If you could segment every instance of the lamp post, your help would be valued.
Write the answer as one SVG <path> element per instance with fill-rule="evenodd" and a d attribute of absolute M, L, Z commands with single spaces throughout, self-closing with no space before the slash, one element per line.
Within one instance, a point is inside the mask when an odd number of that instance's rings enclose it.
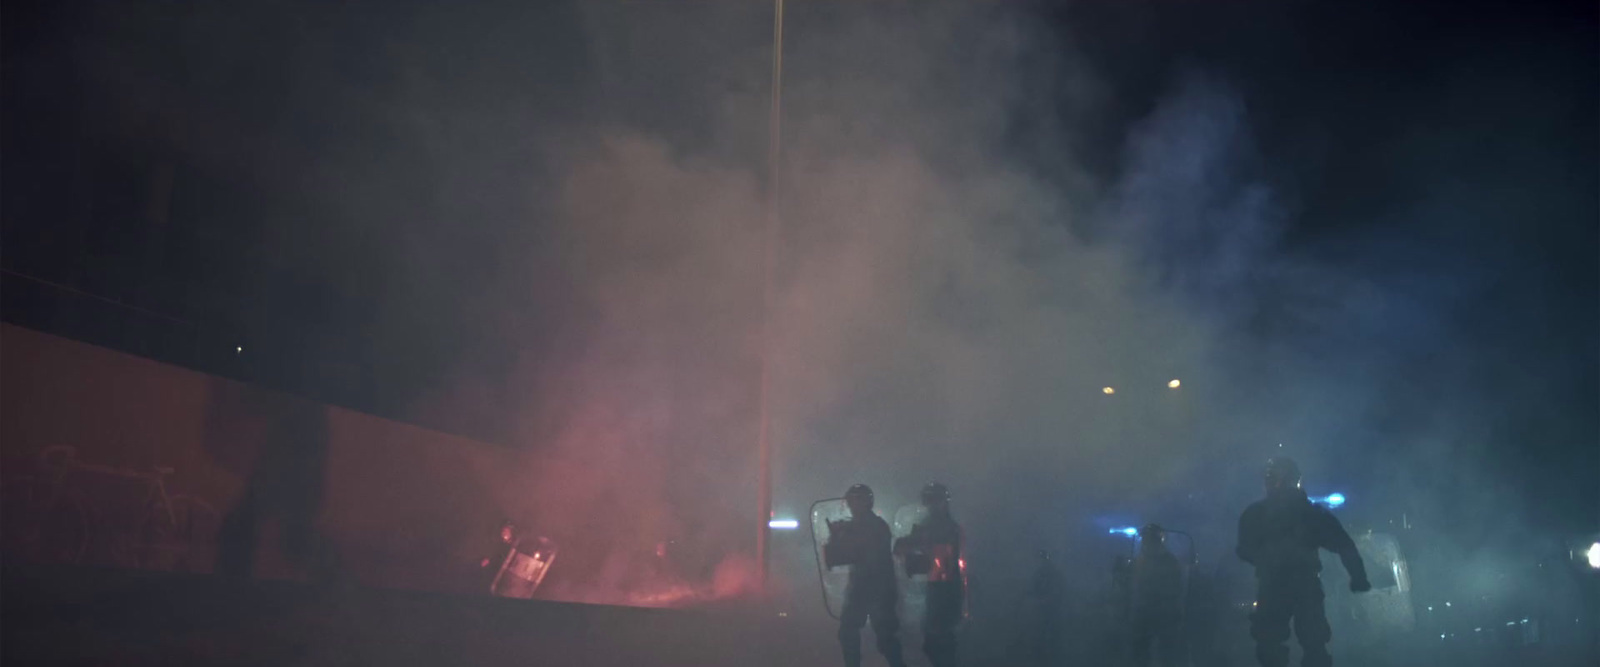
<path fill-rule="evenodd" d="M 764 197 L 765 210 L 763 288 L 758 433 L 758 484 L 759 508 L 757 546 L 761 590 L 766 593 L 770 558 L 769 547 L 772 513 L 772 463 L 770 389 L 772 370 L 772 308 L 777 234 L 779 219 L 777 207 L 780 138 L 783 16 L 783 0 L 774 0 L 773 56 L 769 121 L 767 175 Z"/>

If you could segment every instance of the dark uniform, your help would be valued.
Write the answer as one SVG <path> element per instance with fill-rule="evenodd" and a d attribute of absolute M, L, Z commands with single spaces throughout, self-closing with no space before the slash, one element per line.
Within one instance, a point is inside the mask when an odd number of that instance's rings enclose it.
<path fill-rule="evenodd" d="M 870 620 L 879 651 L 892 667 L 904 667 L 902 647 L 898 637 L 899 625 L 897 610 L 898 594 L 891 546 L 892 534 L 887 523 L 872 511 L 872 491 L 863 485 L 855 485 L 845 496 L 853 515 L 849 521 L 829 522 L 830 536 L 824 551 L 828 566 L 851 565 L 838 631 L 838 637 L 847 667 L 858 667 L 861 663 L 861 629 Z"/>
<path fill-rule="evenodd" d="M 1251 616 L 1251 631 L 1259 664 L 1265 667 L 1283 667 L 1288 664 L 1290 627 L 1303 650 L 1303 666 L 1326 667 L 1333 663 L 1326 646 L 1332 636 L 1325 614 L 1320 576 L 1321 566 L 1318 548 L 1336 552 L 1350 576 L 1352 592 L 1370 591 L 1365 568 L 1354 543 L 1335 516 L 1327 509 L 1312 503 L 1299 485 L 1300 477 L 1296 464 L 1280 457 L 1269 462 L 1267 478 L 1268 497 L 1249 506 L 1241 516 L 1236 554 L 1255 567 L 1258 586 L 1256 607 Z"/>
<path fill-rule="evenodd" d="M 1064 600 L 1062 575 L 1047 551 L 1042 550 L 1038 553 L 1039 564 L 1030 583 L 1028 595 L 1028 618 L 1026 647 L 1031 664 L 1041 666 L 1057 664 L 1061 658 L 1061 636 L 1064 629 L 1062 617 Z"/>
<path fill-rule="evenodd" d="M 1164 532 L 1153 524 L 1141 530 L 1140 554 L 1133 564 L 1132 581 L 1132 598 L 1130 606 L 1131 663 L 1138 667 L 1150 665 L 1153 647 L 1158 646 L 1163 664 L 1176 664 L 1180 661 L 1183 591 L 1183 573 L 1177 557 L 1163 545 Z"/>
<path fill-rule="evenodd" d="M 1127 660 L 1127 651 L 1131 644 L 1130 624 L 1132 614 L 1131 610 L 1133 593 L 1133 559 L 1126 555 L 1118 555 L 1114 557 L 1111 573 L 1111 586 L 1108 611 L 1110 620 L 1109 631 L 1103 639 L 1102 650 L 1104 654 L 1117 656 L 1117 663 Z"/>
<path fill-rule="evenodd" d="M 943 667 L 958 664 L 956 629 L 963 616 L 965 597 L 961 528 L 954 520 L 949 511 L 949 493 L 943 484 L 935 482 L 927 485 L 922 492 L 923 505 L 929 509 L 928 518 L 914 526 L 910 535 L 896 544 L 896 552 L 905 555 L 907 575 L 924 574 L 928 575 L 926 607 L 923 625 L 923 650 L 933 667 Z"/>

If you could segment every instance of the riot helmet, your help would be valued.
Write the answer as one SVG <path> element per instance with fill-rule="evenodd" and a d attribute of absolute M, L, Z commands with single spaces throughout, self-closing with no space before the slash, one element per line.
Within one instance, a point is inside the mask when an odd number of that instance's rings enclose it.
<path fill-rule="evenodd" d="M 872 489 L 864 484 L 855 484 L 846 491 L 845 498 L 846 504 L 854 515 L 871 513 L 874 505 L 874 495 Z"/>
<path fill-rule="evenodd" d="M 1281 456 L 1270 458 L 1267 463 L 1264 480 L 1268 493 L 1300 488 L 1301 482 L 1301 473 L 1299 467 L 1293 459 L 1286 457 Z"/>
<path fill-rule="evenodd" d="M 1166 532 L 1159 524 L 1151 523 L 1139 528 L 1140 550 L 1150 550 L 1163 549 Z"/>
<path fill-rule="evenodd" d="M 924 506 L 930 508 L 943 507 L 947 507 L 950 499 L 951 495 L 945 484 L 936 481 L 926 483 L 921 492 L 921 500 Z"/>

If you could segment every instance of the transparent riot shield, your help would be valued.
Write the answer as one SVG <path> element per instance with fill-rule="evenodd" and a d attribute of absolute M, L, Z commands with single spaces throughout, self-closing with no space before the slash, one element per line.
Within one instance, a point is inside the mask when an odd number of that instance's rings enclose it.
<path fill-rule="evenodd" d="M 1358 594 L 1348 591 L 1349 577 L 1336 556 L 1323 551 L 1323 575 L 1327 597 L 1327 614 L 1335 635 L 1359 646 L 1370 646 L 1393 640 L 1412 631 L 1415 624 L 1408 567 L 1397 540 L 1391 535 L 1379 532 L 1353 536 L 1364 563 L 1372 588 L 1370 592 Z"/>
<path fill-rule="evenodd" d="M 832 617 L 837 618 L 842 613 L 851 565 L 830 564 L 826 551 L 830 534 L 829 523 L 847 521 L 851 515 L 842 497 L 817 501 L 812 505 L 810 515 L 814 552 L 817 565 L 818 579 L 825 607 Z"/>
<path fill-rule="evenodd" d="M 900 599 L 900 616 L 903 627 L 914 628 L 920 627 L 926 612 L 926 597 L 928 577 L 926 568 L 918 568 L 915 563 L 908 563 L 906 557 L 899 555 L 895 559 Z M 926 520 L 928 516 L 927 508 L 919 503 L 901 506 L 895 513 L 891 525 L 892 534 L 896 544 L 902 539 L 910 536 L 914 526 Z"/>
<path fill-rule="evenodd" d="M 1181 580 L 1181 604 L 1185 609 L 1191 604 L 1190 595 L 1192 586 L 1194 582 L 1195 568 L 1199 561 L 1193 538 L 1188 532 L 1166 529 L 1165 544 L 1178 560 L 1180 564 Z"/>

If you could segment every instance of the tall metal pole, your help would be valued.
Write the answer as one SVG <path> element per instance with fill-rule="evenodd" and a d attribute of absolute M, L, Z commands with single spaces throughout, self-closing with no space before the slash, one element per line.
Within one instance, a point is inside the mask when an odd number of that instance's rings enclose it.
<path fill-rule="evenodd" d="M 769 542 L 773 503 L 770 389 L 772 370 L 772 318 L 776 245 L 779 225 L 778 206 L 782 65 L 783 0 L 774 0 L 773 62 L 769 116 L 768 157 L 765 194 L 764 268 L 762 315 L 760 385 L 759 390 L 758 477 L 759 511 L 757 545 L 757 558 L 760 564 L 760 582 L 762 591 L 766 593 L 770 558 Z"/>

